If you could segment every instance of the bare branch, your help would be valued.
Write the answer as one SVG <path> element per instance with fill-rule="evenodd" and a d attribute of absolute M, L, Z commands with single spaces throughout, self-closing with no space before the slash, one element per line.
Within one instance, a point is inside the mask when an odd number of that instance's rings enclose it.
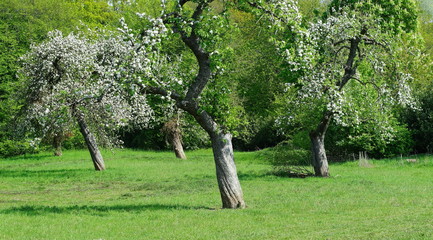
<path fill-rule="evenodd" d="M 389 46 L 386 45 L 377 41 L 374 39 L 369 38 L 365 37 L 364 37 L 361 39 L 365 42 L 363 43 L 367 45 L 372 45 L 379 46 L 385 49 L 385 50 L 389 50 Z"/>

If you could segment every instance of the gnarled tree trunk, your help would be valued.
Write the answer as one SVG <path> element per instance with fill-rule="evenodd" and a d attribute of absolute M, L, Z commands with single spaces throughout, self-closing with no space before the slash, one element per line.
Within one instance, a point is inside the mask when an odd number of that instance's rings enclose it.
<path fill-rule="evenodd" d="M 316 176 L 327 177 L 329 177 L 329 168 L 325 149 L 324 142 L 324 137 L 313 133 L 310 133 L 310 137 L 312 145 L 312 163 L 315 173 Z"/>
<path fill-rule="evenodd" d="M 100 171 L 105 170 L 105 166 L 103 158 L 97 145 L 96 141 L 87 124 L 82 113 L 81 113 L 75 109 L 73 111 L 79 126 L 81 134 L 82 134 L 84 138 L 93 162 L 95 169 L 95 170 Z"/>
<path fill-rule="evenodd" d="M 183 159 L 187 159 L 187 158 L 184 151 L 182 144 L 182 140 L 181 135 L 180 133 L 177 133 L 173 135 L 171 139 L 171 143 L 173 147 L 173 149 L 177 158 Z"/>
<path fill-rule="evenodd" d="M 169 143 L 173 148 L 173 150 L 175 153 L 176 157 L 181 159 L 185 159 L 187 158 L 184 152 L 183 146 L 182 143 L 182 134 L 179 125 L 179 121 L 177 118 L 173 118 L 164 124 L 162 130 L 166 135 L 166 137 Z"/>
<path fill-rule="evenodd" d="M 324 142 L 326 132 L 329 126 L 330 122 L 332 118 L 332 112 L 326 112 L 318 126 L 315 130 L 310 132 L 310 138 L 312 145 L 312 165 L 314 169 L 316 176 L 329 177 L 329 169 Z"/>

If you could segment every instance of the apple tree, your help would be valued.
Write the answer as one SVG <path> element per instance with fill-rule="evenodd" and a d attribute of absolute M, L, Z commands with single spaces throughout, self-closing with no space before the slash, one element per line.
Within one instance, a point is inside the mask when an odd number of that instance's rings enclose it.
<path fill-rule="evenodd" d="M 147 104 L 145 95 L 134 95 L 127 89 L 120 87 L 117 80 L 124 77 L 119 69 L 128 60 L 126 54 L 130 52 L 131 45 L 127 42 L 113 38 L 101 38 L 96 41 L 73 33 L 65 36 L 59 31 L 54 31 L 49 33 L 48 39 L 40 44 L 33 45 L 30 50 L 22 59 L 22 68 L 19 75 L 26 81 L 20 94 L 26 99 L 26 104 L 23 108 L 24 122 L 42 136 L 49 135 L 55 135 L 73 128 L 77 124 L 88 148 L 96 170 L 105 170 L 105 165 L 97 143 L 104 144 L 116 143 L 113 133 L 119 128 L 133 122 L 137 124 L 146 125 L 152 115 L 152 111 Z"/>
<path fill-rule="evenodd" d="M 312 163 L 316 175 L 325 177 L 329 176 L 328 163 L 324 144 L 326 132 L 332 120 L 341 125 L 359 124 L 361 119 L 370 119 L 376 121 L 377 129 L 385 134 L 393 134 L 388 125 L 391 106 L 402 105 L 414 106 L 409 85 L 413 77 L 402 70 L 401 64 L 395 56 L 398 51 L 403 45 L 402 38 L 406 35 L 410 35 L 416 28 L 416 10 L 414 2 L 409 0 L 399 1 L 360 1 L 352 0 L 342 1 L 336 0 L 331 2 L 329 10 L 323 17 L 306 24 L 299 24 L 297 28 L 292 28 L 286 31 L 287 37 L 274 41 L 285 57 L 294 80 L 287 84 L 287 91 L 296 94 L 289 101 L 291 103 L 286 115 L 280 118 L 287 122 L 303 119 L 303 127 L 308 129 L 312 147 L 313 157 Z"/>

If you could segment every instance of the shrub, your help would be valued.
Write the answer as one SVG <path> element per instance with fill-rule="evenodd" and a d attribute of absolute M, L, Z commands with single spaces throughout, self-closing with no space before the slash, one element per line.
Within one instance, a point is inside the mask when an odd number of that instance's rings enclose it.
<path fill-rule="evenodd" d="M 39 152 L 39 148 L 38 146 L 39 144 L 33 140 L 23 140 L 19 141 L 9 140 L 5 140 L 1 142 L 0 143 L 0 156 L 4 157 L 8 157 L 25 154 L 28 153 L 35 153 Z"/>
<path fill-rule="evenodd" d="M 395 118 L 389 118 L 390 126 L 386 131 L 382 131 L 373 123 L 363 123 L 358 126 L 346 127 L 331 125 L 327 133 L 327 138 L 325 144 L 327 147 L 327 154 L 330 156 L 340 156 L 347 159 L 339 159 L 339 161 L 350 159 L 349 155 L 366 151 L 371 157 L 375 158 L 394 157 L 392 156 L 406 155 L 410 153 L 414 144 L 411 133 L 406 126 L 397 121 Z M 337 160 L 331 158 L 330 161 Z"/>
<path fill-rule="evenodd" d="M 292 177 L 304 177 L 312 175 L 310 164 L 311 164 L 311 151 L 300 148 L 294 145 L 292 141 L 285 141 L 280 143 L 275 147 L 264 150 L 259 153 L 259 157 L 268 161 L 272 164 L 273 168 L 272 174 L 279 176 Z"/>
<path fill-rule="evenodd" d="M 65 137 L 64 141 L 62 144 L 62 148 L 67 149 L 85 149 L 86 147 L 86 145 L 84 139 L 82 135 L 79 131 L 78 129 L 74 129 L 74 130 L 66 134 Z"/>
<path fill-rule="evenodd" d="M 310 165 L 311 161 L 311 152 L 307 150 L 299 148 L 293 145 L 293 141 L 285 141 L 270 149 L 269 154 L 270 152 L 270 161 L 273 166 L 306 166 Z"/>

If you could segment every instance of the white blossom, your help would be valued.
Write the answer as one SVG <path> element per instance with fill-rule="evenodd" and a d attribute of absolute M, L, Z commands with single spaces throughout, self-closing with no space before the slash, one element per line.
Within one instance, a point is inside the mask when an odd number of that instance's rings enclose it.
<path fill-rule="evenodd" d="M 21 75 L 25 77 L 27 81 L 25 93 L 27 94 L 28 106 L 27 114 L 30 121 L 37 121 L 42 128 L 42 134 L 46 135 L 58 131 L 67 131 L 75 125 L 75 117 L 72 111 L 72 107 L 79 109 L 102 143 L 109 144 L 115 141 L 109 137 L 115 130 L 126 126 L 132 122 L 145 127 L 154 114 L 147 103 L 145 94 L 131 96 L 122 83 L 128 79 L 129 75 L 126 71 L 122 71 L 121 67 L 127 64 L 134 46 L 129 41 L 125 41 L 119 37 L 101 38 L 97 40 L 92 40 L 72 33 L 65 37 L 60 31 L 49 32 L 48 40 L 38 45 L 33 45 L 30 51 L 22 58 L 23 64 Z M 128 31 L 125 26 L 124 30 Z"/>

